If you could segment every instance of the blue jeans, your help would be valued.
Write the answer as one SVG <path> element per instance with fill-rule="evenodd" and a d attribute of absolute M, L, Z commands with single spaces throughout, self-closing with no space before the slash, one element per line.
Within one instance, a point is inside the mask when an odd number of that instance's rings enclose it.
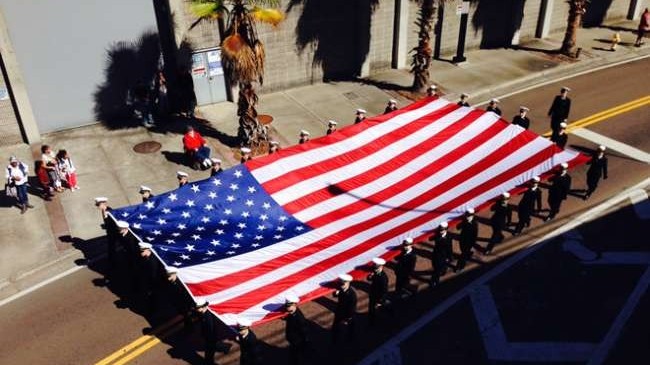
<path fill-rule="evenodd" d="M 17 192 L 17 200 L 19 205 L 24 205 L 28 204 L 27 184 L 22 184 L 22 185 L 18 185 L 16 186 Z"/>
<path fill-rule="evenodd" d="M 198 161 L 202 163 L 205 159 L 209 159 L 211 151 L 209 147 L 203 146 L 196 151 L 195 156 L 196 161 Z"/>

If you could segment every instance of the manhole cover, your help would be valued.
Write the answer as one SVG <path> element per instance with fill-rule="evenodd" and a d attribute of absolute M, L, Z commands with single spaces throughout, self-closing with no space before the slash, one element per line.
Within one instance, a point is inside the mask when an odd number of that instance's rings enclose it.
<path fill-rule="evenodd" d="M 133 150 L 138 153 L 153 153 L 159 151 L 161 147 L 161 144 L 157 142 L 153 141 L 147 141 L 136 144 L 133 148 Z"/>

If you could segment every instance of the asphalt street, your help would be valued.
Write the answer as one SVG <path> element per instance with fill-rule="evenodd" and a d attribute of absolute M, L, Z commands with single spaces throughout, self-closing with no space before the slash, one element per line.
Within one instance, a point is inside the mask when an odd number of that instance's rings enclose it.
<path fill-rule="evenodd" d="M 169 309 L 152 318 L 144 318 L 127 292 L 128 283 L 120 279 L 108 284 L 103 281 L 103 263 L 100 261 L 0 307 L 0 364 L 94 364 L 120 351 L 101 363 L 167 364 L 201 363 L 202 343 L 196 331 L 163 331 L 165 335 L 144 337 L 152 328 L 168 322 L 171 317 Z M 538 251 L 535 256 L 508 275 L 502 275 L 494 283 L 497 308 L 509 340 L 523 342 L 550 341 L 568 341 L 597 342 L 607 331 L 607 325 L 625 301 L 643 270 L 632 266 L 619 267 L 599 265 L 584 269 L 557 244 Z M 369 328 L 365 315 L 366 310 L 365 283 L 355 283 L 360 297 L 359 344 L 335 349 L 329 345 L 329 331 L 334 301 L 330 296 L 300 306 L 308 319 L 315 350 L 312 359 L 314 364 L 354 364 L 445 299 L 494 267 L 499 261 L 583 212 L 650 176 L 650 165 L 637 161 L 638 156 L 626 154 L 631 150 L 609 148 L 609 177 L 590 199 L 584 202 L 581 190 L 586 187 L 584 165 L 572 171 L 574 192 L 556 220 L 544 224 L 539 217 L 533 219 L 532 227 L 521 236 L 508 238 L 491 258 L 475 255 L 476 262 L 460 275 L 448 274 L 440 288 L 433 291 L 426 289 L 425 282 L 429 274 L 429 260 L 421 256 L 418 265 L 418 277 L 414 278 L 421 292 L 414 296 L 394 305 L 394 315 L 385 314 L 376 326 Z M 564 80 L 501 99 L 506 120 L 515 115 L 520 105 L 529 107 L 533 130 L 541 134 L 550 130 L 546 113 L 553 98 L 564 85 L 571 87 L 573 103 L 570 121 L 578 120 L 648 95 L 650 80 L 650 60 L 639 61 Z M 480 321 L 472 316 L 472 299 L 466 299 L 450 309 L 419 336 L 412 338 L 402 349 L 404 364 L 430 364 L 435 359 L 446 359 L 442 363 L 489 363 L 489 353 L 483 344 Z M 647 224 L 629 224 L 633 208 L 622 208 L 580 230 L 589 249 L 605 252 L 622 249 L 610 245 L 625 242 L 632 244 L 627 250 L 648 250 L 648 246 L 638 247 L 638 238 L 648 233 Z M 646 104 L 585 127 L 591 131 L 650 154 L 650 107 Z M 650 320 L 647 315 L 635 312 L 610 354 L 606 354 L 609 363 L 626 363 L 636 355 L 648 357 L 647 330 Z M 283 335 L 284 321 L 275 321 L 253 329 L 264 342 L 264 354 L 268 364 L 286 364 L 288 355 Z M 586 152 L 593 151 L 601 140 L 570 135 L 569 146 Z M 217 354 L 218 364 L 238 364 L 238 353 L 236 344 L 228 355 Z M 544 283 L 534 292 L 521 289 L 531 282 Z M 479 237 L 489 237 L 489 227 L 482 224 Z M 650 294 L 646 292 L 639 305 L 649 306 Z M 425 255 L 430 248 L 424 245 L 418 249 Z"/>

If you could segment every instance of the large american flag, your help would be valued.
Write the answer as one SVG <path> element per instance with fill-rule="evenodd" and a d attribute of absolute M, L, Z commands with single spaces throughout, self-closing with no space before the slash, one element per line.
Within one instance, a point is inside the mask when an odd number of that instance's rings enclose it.
<path fill-rule="evenodd" d="M 424 99 L 402 109 L 341 129 L 334 133 L 228 169 L 218 175 L 157 196 L 149 202 L 113 211 L 115 216 L 131 223 L 133 233 L 153 245 L 155 253 L 165 264 L 179 268 L 179 277 L 196 300 L 207 299 L 214 314 L 230 326 L 243 317 L 259 323 L 279 316 L 286 295 L 293 294 L 305 301 L 326 294 L 337 275 L 346 272 L 358 277 L 363 274 L 362 268 L 375 256 L 389 259 L 397 254 L 396 248 L 405 237 L 423 237 L 442 221 L 457 218 L 469 207 L 482 208 L 504 191 L 516 192 L 519 186 L 537 175 L 543 175 L 564 161 L 573 165 L 584 162 L 585 156 L 571 150 L 562 150 L 546 139 L 503 120 L 493 113 L 457 105 L 444 99 L 434 97 Z"/>

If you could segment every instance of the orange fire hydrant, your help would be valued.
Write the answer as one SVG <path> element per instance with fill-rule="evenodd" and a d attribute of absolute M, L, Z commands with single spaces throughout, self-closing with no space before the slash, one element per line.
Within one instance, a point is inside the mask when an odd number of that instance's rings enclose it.
<path fill-rule="evenodd" d="M 616 51 L 617 45 L 621 42 L 621 38 L 619 33 L 617 32 L 612 36 L 610 50 L 612 51 Z"/>

